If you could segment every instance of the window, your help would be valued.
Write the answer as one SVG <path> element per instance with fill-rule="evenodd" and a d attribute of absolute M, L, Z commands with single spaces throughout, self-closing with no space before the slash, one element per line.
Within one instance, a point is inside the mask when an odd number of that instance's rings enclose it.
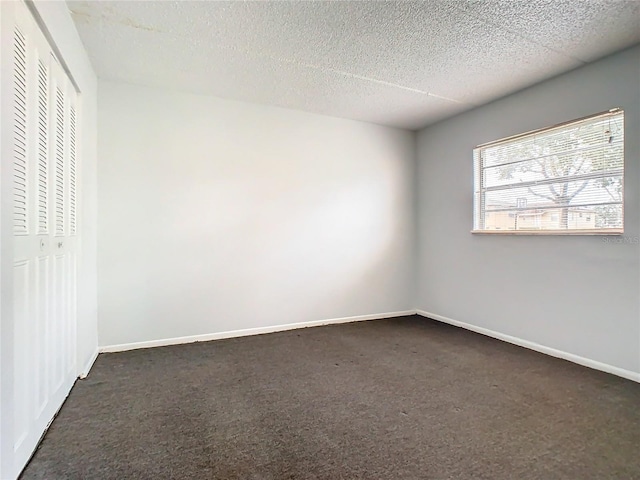
<path fill-rule="evenodd" d="M 624 112 L 620 109 L 613 109 L 599 114 L 480 145 L 474 149 L 474 233 L 527 234 L 623 234 L 624 132 Z"/>

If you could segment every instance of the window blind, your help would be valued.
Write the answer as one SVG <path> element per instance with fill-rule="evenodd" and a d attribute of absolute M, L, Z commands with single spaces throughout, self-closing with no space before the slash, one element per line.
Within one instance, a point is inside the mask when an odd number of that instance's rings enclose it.
<path fill-rule="evenodd" d="M 618 108 L 606 112 L 552 127 L 485 144 L 474 149 L 475 184 L 474 191 L 474 231 L 494 233 L 537 232 L 570 233 L 623 233 L 624 145 L 624 112 Z"/>

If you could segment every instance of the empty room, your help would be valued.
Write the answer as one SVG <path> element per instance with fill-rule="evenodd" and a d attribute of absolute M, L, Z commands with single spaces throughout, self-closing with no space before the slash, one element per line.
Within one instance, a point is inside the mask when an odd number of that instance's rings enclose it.
<path fill-rule="evenodd" d="M 640 0 L 240 1 L 115 1 L 1 0 L 0 109 L 0 479 L 214 479 L 218 480 L 349 479 L 640 479 Z"/>

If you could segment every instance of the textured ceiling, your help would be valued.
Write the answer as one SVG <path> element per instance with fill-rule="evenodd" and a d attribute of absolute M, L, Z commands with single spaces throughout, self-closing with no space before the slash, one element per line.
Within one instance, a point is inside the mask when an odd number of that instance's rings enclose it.
<path fill-rule="evenodd" d="M 621 49 L 640 42 L 640 0 L 489 0 L 483 1 L 439 0 L 420 2 L 267 2 L 68 1 L 69 8 L 94 66 L 100 78 L 206 94 L 413 129 L 418 128 L 515 91 Z"/>

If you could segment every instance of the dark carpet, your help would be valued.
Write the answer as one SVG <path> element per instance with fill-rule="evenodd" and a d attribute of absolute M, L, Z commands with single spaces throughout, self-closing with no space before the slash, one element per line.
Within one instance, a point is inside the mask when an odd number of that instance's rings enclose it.
<path fill-rule="evenodd" d="M 202 343 L 100 355 L 88 379 L 78 381 L 22 477 L 26 479 L 408 479 L 640 479 L 640 384 L 609 375 L 440 323 L 417 317 L 403 317 Z"/>

